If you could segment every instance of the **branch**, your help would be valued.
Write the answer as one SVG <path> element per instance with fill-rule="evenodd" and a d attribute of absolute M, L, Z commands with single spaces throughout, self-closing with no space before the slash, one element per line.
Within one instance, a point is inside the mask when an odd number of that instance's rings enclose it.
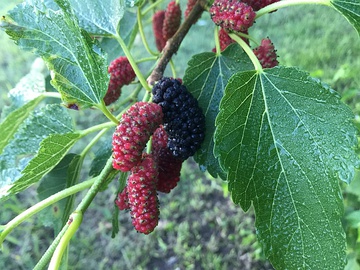
<path fill-rule="evenodd" d="M 206 0 L 198 0 L 189 15 L 185 20 L 178 30 L 171 39 L 168 40 L 162 52 L 162 55 L 158 62 L 156 66 L 148 78 L 147 81 L 149 85 L 154 85 L 156 81 L 160 80 L 162 77 L 166 67 L 174 54 L 177 52 L 184 38 L 187 34 L 192 25 L 200 18 L 202 13 L 205 9 L 207 2 Z"/>

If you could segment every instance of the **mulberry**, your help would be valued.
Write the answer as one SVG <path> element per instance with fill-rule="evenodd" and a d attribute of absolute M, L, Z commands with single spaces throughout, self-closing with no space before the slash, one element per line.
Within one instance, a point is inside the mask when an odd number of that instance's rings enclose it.
<path fill-rule="evenodd" d="M 240 0 L 243 2 L 247 4 L 252 7 L 254 11 L 257 11 L 264 7 L 276 2 L 281 1 L 279 0 Z"/>
<path fill-rule="evenodd" d="M 162 123 L 163 115 L 161 107 L 157 103 L 137 102 L 129 108 L 129 110 L 122 115 L 122 118 L 113 135 L 112 146 L 113 144 L 113 167 L 124 172 L 129 171 L 141 161 L 142 152 L 145 147 L 147 142 L 152 134 L 159 126 Z"/>
<path fill-rule="evenodd" d="M 166 41 L 163 36 L 163 29 L 165 14 L 165 10 L 158 10 L 153 16 L 152 23 L 155 40 L 157 48 L 160 52 L 161 52 L 164 47 L 165 47 Z"/>
<path fill-rule="evenodd" d="M 254 21 L 256 15 L 252 7 L 242 2 L 235 0 L 215 0 L 209 11 L 212 19 L 216 25 L 228 30 L 233 31 L 241 32 L 245 32 L 253 25 Z"/>
<path fill-rule="evenodd" d="M 152 139 L 152 153 L 154 157 L 157 160 L 159 176 L 158 174 L 157 190 L 161 192 L 168 193 L 174 188 L 176 187 L 180 179 L 180 173 L 182 165 L 182 160 L 174 157 L 170 150 L 167 146 L 168 136 L 162 125 L 154 133 Z"/>
<path fill-rule="evenodd" d="M 267 39 L 262 39 L 261 43 L 262 44 L 253 50 L 253 51 L 259 60 L 263 68 L 271 68 L 278 65 L 279 63 L 277 59 L 276 51 L 273 44 L 269 38 L 265 38 Z"/>
<path fill-rule="evenodd" d="M 130 209 L 129 203 L 128 200 L 127 187 L 126 185 L 122 192 L 120 192 L 115 200 L 115 203 L 119 209 L 120 210 L 125 210 Z"/>
<path fill-rule="evenodd" d="M 152 90 L 153 96 L 153 102 L 159 104 L 162 108 L 164 116 L 164 128 L 168 135 L 168 140 L 167 145 L 175 157 L 185 160 L 190 156 L 194 155 L 199 148 L 205 136 L 205 117 L 195 98 L 187 91 L 186 87 L 179 82 L 179 80 L 165 77 L 155 84 Z"/>
<path fill-rule="evenodd" d="M 187 6 L 185 11 L 184 13 L 184 17 L 187 18 L 195 5 L 197 1 L 198 0 L 188 0 L 187 2 Z M 194 23 L 196 23 L 195 21 Z"/>
<path fill-rule="evenodd" d="M 108 68 L 108 72 L 110 75 L 110 79 L 107 92 L 104 98 L 105 106 L 109 105 L 114 102 L 119 98 L 121 94 L 121 90 L 122 86 L 129 84 L 135 79 L 136 75 L 126 56 L 123 56 L 116 59 L 111 62 Z"/>
<path fill-rule="evenodd" d="M 175 34 L 179 27 L 181 22 L 181 12 L 180 5 L 175 2 L 176 1 L 171 1 L 168 5 L 165 12 L 165 16 L 163 26 L 163 36 L 165 40 L 166 41 L 172 37 Z"/>
<path fill-rule="evenodd" d="M 160 212 L 159 213 L 158 199 L 156 191 L 156 185 L 158 173 L 156 163 L 151 155 L 145 155 L 139 165 L 132 168 L 131 173 L 128 179 L 127 187 L 128 193 L 128 200 L 133 224 L 136 230 L 141 233 L 148 234 L 153 231 L 156 226 L 157 226 Z"/>

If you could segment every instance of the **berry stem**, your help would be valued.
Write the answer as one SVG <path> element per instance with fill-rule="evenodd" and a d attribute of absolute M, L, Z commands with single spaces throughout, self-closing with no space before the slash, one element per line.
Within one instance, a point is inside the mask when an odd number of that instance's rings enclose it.
<path fill-rule="evenodd" d="M 0 235 L 0 246 L 4 239 L 9 233 L 23 222 L 39 212 L 45 208 L 59 201 L 60 200 L 77 193 L 81 191 L 90 187 L 95 181 L 98 178 L 96 177 L 81 183 L 65 189 L 59 192 L 54 194 L 34 205 L 23 212 L 10 221 L 5 225 L 3 230 Z"/>
<path fill-rule="evenodd" d="M 172 73 L 173 78 L 176 78 L 177 77 L 176 70 L 173 60 L 171 58 L 170 62 L 170 66 Z"/>
<path fill-rule="evenodd" d="M 247 43 L 240 38 L 240 37 L 235 34 L 229 33 L 229 36 L 234 40 L 241 46 L 248 56 L 252 62 L 255 68 L 255 69 L 258 73 L 262 73 L 263 71 L 261 64 L 256 56 L 253 52 L 251 48 L 247 45 Z"/>
<path fill-rule="evenodd" d="M 83 215 L 81 212 L 77 212 L 75 211 L 69 218 L 68 222 L 67 223 L 67 228 L 65 232 L 61 238 L 59 243 L 54 252 L 49 265 L 48 269 L 52 269 L 56 270 L 59 268 L 63 254 L 67 247 L 71 239 L 79 227 L 82 221 Z"/>
<path fill-rule="evenodd" d="M 221 54 L 221 50 L 219 36 L 219 31 L 218 27 L 215 27 L 214 32 L 214 38 L 215 42 L 216 54 L 219 55 Z"/>
<path fill-rule="evenodd" d="M 120 45 L 125 55 L 128 59 L 136 75 L 144 89 L 149 92 L 151 91 L 151 89 L 147 83 L 145 79 L 137 65 L 136 62 L 133 57 L 122 38 L 121 37 L 118 31 L 117 32 L 116 36 L 114 36 Z"/>
<path fill-rule="evenodd" d="M 286 7 L 298 5 L 309 4 L 316 4 L 320 5 L 331 6 L 331 1 L 329 0 L 283 0 L 271 4 L 257 11 L 255 19 L 256 19 L 266 14 L 279 9 Z"/>
<path fill-rule="evenodd" d="M 93 132 L 108 128 L 115 126 L 116 125 L 112 122 L 108 122 L 104 123 L 90 127 L 90 128 L 80 131 L 81 137 L 83 137 Z M 116 124 L 117 126 L 117 123 Z"/>
<path fill-rule="evenodd" d="M 142 12 L 142 16 L 144 16 L 149 12 L 153 10 L 165 0 L 159 0 L 155 2 L 148 7 Z"/>
<path fill-rule="evenodd" d="M 158 60 L 156 59 L 159 57 L 154 56 L 152 57 L 147 57 L 136 60 L 137 65 L 139 63 L 145 62 Z"/>
<path fill-rule="evenodd" d="M 144 46 L 148 53 L 154 56 L 157 56 L 158 54 L 158 53 L 151 50 L 146 39 L 143 29 L 142 20 L 142 16 L 141 12 L 140 7 L 138 7 L 137 14 L 137 19 L 139 32 Z"/>
<path fill-rule="evenodd" d="M 108 109 L 105 104 L 104 100 L 102 100 L 100 104 L 99 103 L 98 107 L 103 113 L 107 118 L 117 125 L 118 123 L 118 121 L 115 117 Z"/>

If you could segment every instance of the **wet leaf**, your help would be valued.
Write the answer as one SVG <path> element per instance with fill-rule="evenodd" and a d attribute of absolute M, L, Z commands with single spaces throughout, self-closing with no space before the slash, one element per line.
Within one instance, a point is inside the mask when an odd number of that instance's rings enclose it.
<path fill-rule="evenodd" d="M 352 24 L 359 34 L 360 34 L 360 5 L 358 0 L 332 0 L 334 1 L 330 1 L 331 5 L 337 10 Z"/>
<path fill-rule="evenodd" d="M 107 90 L 108 78 L 106 62 L 106 57 L 101 50 L 85 31 L 80 29 L 75 15 L 67 0 L 60 0 L 56 1 L 60 9 L 53 3 L 49 6 L 49 2 L 45 2 L 38 0 L 31 0 L 17 6 L 9 13 L 1 23 L 1 27 L 5 29 L 7 34 L 23 49 L 32 51 L 43 58 L 51 72 L 52 76 L 52 84 L 62 95 L 63 100 L 67 103 L 71 104 L 75 103 L 80 107 L 87 107 L 100 103 Z"/>
<path fill-rule="evenodd" d="M 77 17 L 78 17 L 80 26 L 90 33 L 96 35 L 111 34 L 116 35 L 117 29 L 120 21 L 124 14 L 125 10 L 125 5 L 123 1 L 117 0 L 95 0 L 89 1 L 73 0 L 69 0 L 70 3 L 75 12 Z"/>
<path fill-rule="evenodd" d="M 256 212 L 256 224 L 259 241 L 263 244 L 265 253 L 276 268 L 283 269 L 342 269 L 345 265 L 346 253 L 345 236 L 341 222 L 343 206 L 338 180 L 350 182 L 354 174 L 354 167 L 360 164 L 353 148 L 357 145 L 356 130 L 352 122 L 353 115 L 348 107 L 343 104 L 335 91 L 309 77 L 308 74 L 293 68 L 278 67 L 259 73 L 251 71 L 237 73 L 229 81 L 220 105 L 220 112 L 216 120 L 215 151 L 224 170 L 228 172 L 229 190 L 235 203 L 239 203 L 245 211 L 253 204 Z"/>

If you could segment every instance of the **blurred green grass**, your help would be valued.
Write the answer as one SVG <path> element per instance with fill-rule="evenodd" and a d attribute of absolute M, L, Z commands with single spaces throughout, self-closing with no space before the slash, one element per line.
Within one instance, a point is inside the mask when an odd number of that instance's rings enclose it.
<path fill-rule="evenodd" d="M 161 216 L 159 225 L 153 233 L 147 236 L 136 233 L 132 227 L 129 213 L 120 212 L 120 231 L 115 239 L 111 239 L 111 219 L 114 196 L 117 187 L 115 182 L 110 185 L 108 190 L 99 194 L 85 215 L 83 224 L 71 243 L 69 254 L 69 269 L 258 269 L 272 269 L 264 259 L 255 237 L 254 220 L 253 211 L 245 213 L 231 202 L 221 180 L 212 178 L 207 174 L 200 173 L 196 165 L 190 161 L 185 164 L 182 173 L 182 179 L 176 189 L 170 194 L 160 194 Z M 359 58 L 360 41 L 356 32 L 341 15 L 327 7 L 317 6 L 302 6 L 284 9 L 260 18 L 250 32 L 259 41 L 263 38 L 269 36 L 277 49 L 281 65 L 298 66 L 330 85 L 341 93 L 354 90 L 349 102 L 353 109 L 358 100 L 360 63 Z M 39 215 L 26 223 L 19 226 L 7 239 L 0 254 L 0 269 L 31 269 L 40 258 L 52 240 L 53 232 L 50 228 L 42 226 Z M 21 51 L 4 33 L 0 31 L 0 70 L 0 107 L 4 107 L 7 93 L 29 69 L 34 57 L 31 53 Z M 174 59 L 178 76 L 182 78 L 187 63 L 193 54 L 211 50 L 214 46 L 213 37 L 213 27 L 208 15 L 203 13 L 203 19 L 194 25 Z M 5 203 L 1 203 L 0 223 L 3 224 L 37 201 L 34 188 L 28 191 L 13 197 Z M 4 14 L 19 1 L 0 2 L 0 11 Z M 89 125 L 88 120 L 79 117 L 78 125 L 85 126 Z M 151 31 L 151 26 L 147 26 L 147 32 Z"/>

